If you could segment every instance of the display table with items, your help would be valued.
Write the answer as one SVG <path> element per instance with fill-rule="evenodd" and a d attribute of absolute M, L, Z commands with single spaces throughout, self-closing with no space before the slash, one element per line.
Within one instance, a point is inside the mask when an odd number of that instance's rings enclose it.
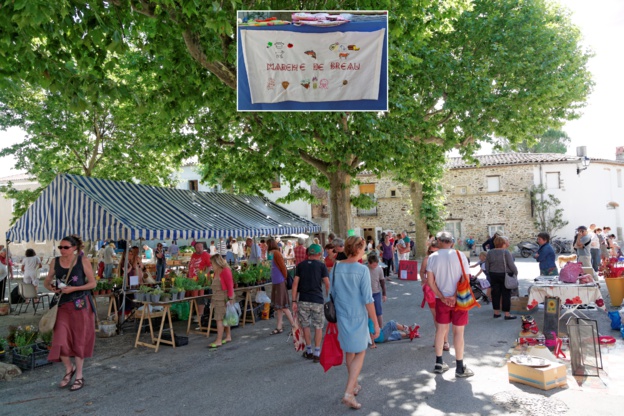
<path fill-rule="evenodd" d="M 535 284 L 530 287 L 527 309 L 532 310 L 541 303 L 543 303 L 546 297 L 559 297 L 563 306 L 571 309 L 575 309 L 582 305 L 587 305 L 594 304 L 602 310 L 606 310 L 600 289 L 597 283 L 573 284 L 575 283 L 563 283 L 551 277 L 541 276 L 535 279 Z"/>

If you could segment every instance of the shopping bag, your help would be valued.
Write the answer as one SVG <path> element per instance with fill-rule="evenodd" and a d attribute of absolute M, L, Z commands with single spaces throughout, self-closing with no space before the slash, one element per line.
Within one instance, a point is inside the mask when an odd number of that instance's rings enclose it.
<path fill-rule="evenodd" d="M 233 326 L 237 326 L 239 322 L 239 318 L 241 314 L 240 304 L 236 303 L 228 303 L 226 309 L 226 313 L 223 321 L 223 325 L 232 327 Z"/>
<path fill-rule="evenodd" d="M 338 340 L 338 329 L 336 323 L 328 323 L 322 346 L 320 357 L 320 363 L 323 367 L 326 373 L 331 367 L 342 365 L 344 356 Z"/>
<path fill-rule="evenodd" d="M 569 262 L 561 269 L 559 276 L 559 280 L 565 283 L 577 283 L 580 276 L 584 274 L 581 263 Z"/>
<path fill-rule="evenodd" d="M 295 321 L 295 325 L 292 329 L 292 333 L 294 346 L 296 351 L 298 352 L 303 351 L 305 350 L 306 344 L 304 337 L 303 331 L 299 322 L 298 317 Z"/>
<path fill-rule="evenodd" d="M 463 262 L 459 251 L 456 251 L 460 264 L 462 271 L 462 275 L 457 285 L 456 300 L 455 310 L 460 311 L 468 311 L 475 307 L 475 306 L 480 308 L 481 306 L 477 301 L 471 288 L 469 276 L 465 272 Z"/>

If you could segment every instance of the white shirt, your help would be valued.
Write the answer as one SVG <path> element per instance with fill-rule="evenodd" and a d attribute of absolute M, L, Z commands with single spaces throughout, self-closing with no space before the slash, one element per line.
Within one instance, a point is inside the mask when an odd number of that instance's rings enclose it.
<path fill-rule="evenodd" d="M 427 266 L 427 272 L 431 271 L 434 275 L 436 284 L 441 293 L 446 297 L 454 296 L 457 290 L 457 286 L 462 274 L 462 270 L 455 249 L 441 249 L 429 255 Z M 469 270 L 469 263 L 466 257 L 463 253 L 459 252 L 461 258 L 466 272 Z"/>
<path fill-rule="evenodd" d="M 32 284 L 37 287 L 38 283 L 38 268 L 41 267 L 41 262 L 38 256 L 31 257 L 25 257 L 22 262 L 24 266 L 24 275 L 23 282 L 26 283 Z"/>
<path fill-rule="evenodd" d="M 595 249 L 599 249 L 600 247 L 600 241 L 596 233 L 591 232 L 588 234 L 592 237 L 591 238 L 590 248 Z"/>
<path fill-rule="evenodd" d="M 210 249 L 210 254 L 211 256 L 217 254 L 217 249 L 215 245 L 213 244 L 211 244 Z"/>

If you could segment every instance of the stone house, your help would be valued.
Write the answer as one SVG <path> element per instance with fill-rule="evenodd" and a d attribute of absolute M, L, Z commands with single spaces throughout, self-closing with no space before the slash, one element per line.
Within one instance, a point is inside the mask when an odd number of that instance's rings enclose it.
<path fill-rule="evenodd" d="M 561 201 L 560 207 L 564 210 L 563 219 L 570 223 L 555 234 L 571 239 L 577 226 L 595 223 L 600 227 L 609 225 L 620 241 L 622 237 L 624 193 L 622 187 L 622 172 L 624 168 L 624 160 L 590 159 L 587 168 L 582 163 L 582 158 L 558 154 L 536 154 L 508 153 L 491 155 L 475 156 L 480 166 L 463 161 L 460 157 L 448 159 L 448 169 L 443 178 L 443 186 L 447 216 L 445 229 L 453 233 L 461 247 L 465 239 L 470 237 L 481 243 L 496 231 L 501 231 L 508 236 L 513 244 L 526 239 L 534 239 L 536 232 L 533 221 L 534 209 L 531 199 L 531 187 L 542 184 L 546 187 L 545 195 L 552 194 Z M 354 227 L 358 233 L 364 236 L 372 235 L 377 241 L 382 230 L 388 229 L 413 231 L 412 207 L 408 186 L 396 183 L 386 177 L 378 178 L 373 175 L 359 175 L 358 180 L 362 183 L 352 189 L 352 194 L 369 193 L 377 200 L 377 206 L 369 210 L 352 209 Z"/>

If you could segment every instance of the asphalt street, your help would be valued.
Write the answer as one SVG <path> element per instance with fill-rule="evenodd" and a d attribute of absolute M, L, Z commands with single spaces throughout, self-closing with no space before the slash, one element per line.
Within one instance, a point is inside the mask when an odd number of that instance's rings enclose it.
<path fill-rule="evenodd" d="M 296 352 L 286 333 L 270 336 L 276 320 L 272 319 L 232 330 L 233 342 L 216 350 L 206 348 L 215 335 L 208 338 L 190 334 L 189 345 L 177 348 L 162 346 L 158 353 L 143 347 L 133 348 L 135 333 L 129 331 L 122 335 L 107 339 L 97 338 L 94 357 L 85 361 L 85 387 L 76 393 L 56 387 L 64 372 L 63 365 L 56 364 L 29 371 L 10 382 L 0 382 L 0 415 L 154 415 L 292 415 L 334 415 L 355 413 L 340 403 L 347 377 L 346 367 L 335 367 L 325 373 L 320 365 L 304 359 Z M 474 370 L 475 376 L 468 379 L 455 379 L 454 348 L 443 357 L 452 369 L 441 376 L 434 374 L 433 324 L 429 309 L 421 309 L 422 293 L 419 281 L 400 281 L 395 278 L 388 285 L 388 299 L 384 306 L 384 319 L 420 325 L 421 338 L 381 344 L 374 350 L 368 350 L 360 380 L 363 389 L 358 398 L 364 407 L 356 413 L 371 415 L 553 415 L 620 414 L 624 384 L 624 343 L 616 332 L 610 330 L 608 318 L 603 311 L 588 311 L 588 316 L 599 321 L 600 334 L 618 337 L 616 347 L 602 349 L 606 372 L 581 384 L 568 375 L 568 387 L 545 391 L 507 381 L 506 357 L 520 332 L 520 318 L 514 321 L 494 320 L 490 304 L 471 311 L 466 334 L 465 363 Z M 537 263 L 529 259 L 518 259 L 521 294 L 525 294 L 532 280 L 538 273 Z M 185 332 L 186 322 L 178 322 L 174 325 L 180 335 Z M 543 312 L 533 314 L 541 327 Z M 602 289 L 606 304 L 610 304 L 604 283 Z"/>

